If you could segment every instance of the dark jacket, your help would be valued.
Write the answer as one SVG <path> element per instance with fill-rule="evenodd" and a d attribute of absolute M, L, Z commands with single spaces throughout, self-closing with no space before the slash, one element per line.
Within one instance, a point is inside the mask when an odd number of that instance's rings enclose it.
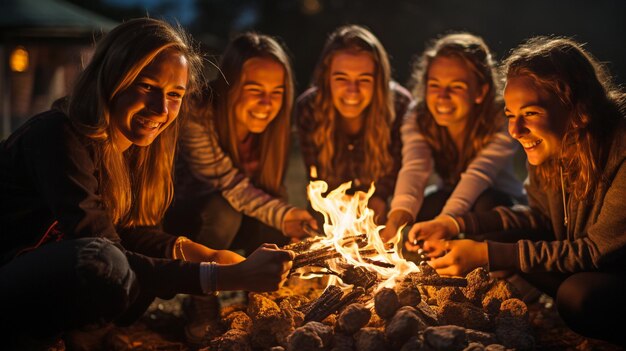
<path fill-rule="evenodd" d="M 201 293 L 199 278 L 199 264 L 172 260 L 171 255 L 175 237 L 153 228 L 116 228 L 109 217 L 99 192 L 99 182 L 92 141 L 80 135 L 73 127 L 69 119 L 59 111 L 51 110 L 33 117 L 0 144 L 0 235 L 0 265 L 4 265 L 22 250 L 33 247 L 38 243 L 54 222 L 59 221 L 55 229 L 63 233 L 63 240 L 85 237 L 104 237 L 116 243 L 125 252 L 129 262 L 142 284 L 142 288 L 152 292 L 157 296 L 166 296 L 181 292 Z"/>
<path fill-rule="evenodd" d="M 520 240 L 515 243 L 504 243 L 488 241 L 490 269 L 504 269 L 515 268 L 525 272 L 561 272 L 570 273 L 584 271 L 617 271 L 626 272 L 626 195 L 626 130 L 623 122 L 614 134 L 607 163 L 602 171 L 606 182 L 601 184 L 593 199 L 586 201 L 577 201 L 566 192 L 565 199 L 568 221 L 566 226 L 563 197 L 561 190 L 543 190 L 533 166 L 529 166 L 529 177 L 526 183 L 530 207 L 498 208 L 493 211 L 480 214 L 469 214 L 462 216 L 468 235 L 506 229 L 526 229 L 544 233 L 544 237 L 539 240 Z"/>
<path fill-rule="evenodd" d="M 389 87 L 393 95 L 395 114 L 395 118 L 391 123 L 390 129 L 391 133 L 389 151 L 393 161 L 393 166 L 391 171 L 378 179 L 372 179 L 371 175 L 367 174 L 363 166 L 366 157 L 364 139 L 362 134 L 352 137 L 336 132 L 335 140 L 330 142 L 335 142 L 335 155 L 332 161 L 334 170 L 326 170 L 328 175 L 325 179 L 320 179 L 327 182 L 331 191 L 345 182 L 352 181 L 352 191 L 360 190 L 366 192 L 373 181 L 376 189 L 374 195 L 387 201 L 393 195 L 396 179 L 402 164 L 402 144 L 400 134 L 400 127 L 412 98 L 409 92 L 397 83 L 392 82 Z M 317 88 L 313 87 L 306 91 L 297 99 L 294 111 L 294 119 L 298 126 L 301 149 L 309 180 L 316 180 L 320 178 L 311 177 L 311 168 L 315 167 L 317 174 L 322 174 L 322 170 L 318 160 L 319 149 L 315 146 L 312 135 L 317 126 L 313 113 L 315 108 L 314 104 Z"/>

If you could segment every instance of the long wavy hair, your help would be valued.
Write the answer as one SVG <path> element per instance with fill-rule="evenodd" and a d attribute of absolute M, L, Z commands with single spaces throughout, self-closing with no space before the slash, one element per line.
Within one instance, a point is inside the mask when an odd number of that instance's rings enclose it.
<path fill-rule="evenodd" d="M 229 155 L 237 167 L 241 169 L 236 130 L 235 103 L 241 94 L 242 86 L 242 72 L 245 62 L 253 58 L 269 58 L 281 64 L 285 71 L 285 89 L 281 108 L 276 117 L 259 136 L 260 151 L 260 172 L 252 179 L 253 183 L 274 196 L 282 196 L 284 192 L 282 186 L 286 170 L 290 137 L 290 118 L 293 105 L 294 93 L 293 73 L 290 59 L 284 47 L 275 39 L 267 35 L 253 32 L 244 32 L 231 40 L 224 52 L 219 63 L 220 75 L 211 83 L 212 89 L 209 96 L 204 99 L 204 107 L 200 117 L 206 121 L 213 119 L 219 138 L 220 145 Z"/>
<path fill-rule="evenodd" d="M 115 133 L 111 124 L 110 107 L 116 96 L 131 85 L 143 69 L 165 50 L 174 50 L 181 53 L 187 59 L 189 69 L 186 96 L 194 95 L 201 80 L 202 61 L 188 36 L 180 26 L 175 27 L 161 20 L 149 18 L 138 18 L 122 23 L 112 30 L 97 43 L 93 57 L 79 77 L 69 99 L 67 110 L 68 116 L 79 133 L 92 140 L 99 182 L 99 190 L 106 208 L 114 224 L 123 227 L 154 225 L 160 221 L 173 196 L 172 168 L 180 118 L 157 136 L 149 146 L 141 147 L 132 145 L 125 151 L 120 150 L 112 140 Z M 188 97 L 184 97 L 180 115 L 185 111 Z"/>
<path fill-rule="evenodd" d="M 615 85 L 607 69 L 591 54 L 584 49 L 583 45 L 569 38 L 540 36 L 532 38 L 514 49 L 503 63 L 502 70 L 507 79 L 523 76 L 530 77 L 538 88 L 556 97 L 562 108 L 570 114 L 566 127 L 559 156 L 530 169 L 536 172 L 544 186 L 551 189 L 560 189 L 560 168 L 562 166 L 568 189 L 577 200 L 591 199 L 598 186 L 606 180 L 602 178 L 602 171 L 607 159 L 612 136 L 626 112 L 626 100 L 624 92 Z"/>
<path fill-rule="evenodd" d="M 330 86 L 331 64 L 335 54 L 341 51 L 352 51 L 369 53 L 375 63 L 374 93 L 369 106 L 365 110 L 363 133 L 366 158 L 363 167 L 364 174 L 368 174 L 375 180 L 390 172 L 393 166 L 393 160 L 389 150 L 391 124 L 396 119 L 392 92 L 390 88 L 391 70 L 387 53 L 380 41 L 366 28 L 356 25 L 347 25 L 336 29 L 329 37 L 326 42 L 314 71 L 312 85 L 318 87 L 314 102 L 314 118 L 317 127 L 313 132 L 312 140 L 319 151 L 317 158 L 321 169 L 318 170 L 320 178 L 327 178 L 330 172 L 334 169 L 333 165 L 336 147 L 332 141 L 336 140 L 336 135 L 340 116 L 333 103 Z"/>
<path fill-rule="evenodd" d="M 489 48 L 481 37 L 465 32 L 446 34 L 433 40 L 415 63 L 411 79 L 412 92 L 416 100 L 415 106 L 418 126 L 431 149 L 435 160 L 435 170 L 445 184 L 452 185 L 456 184 L 460 178 L 460 174 L 465 170 L 471 161 L 486 144 L 490 142 L 494 134 L 504 126 L 503 107 L 501 92 L 501 83 L 493 56 Z M 433 61 L 438 57 L 455 58 L 461 60 L 475 75 L 479 87 L 485 84 L 489 87 L 486 94 L 480 103 L 475 104 L 466 124 L 463 145 L 468 145 L 462 150 L 457 150 L 456 145 L 447 128 L 437 124 L 426 103 L 426 90 L 429 69 Z"/>

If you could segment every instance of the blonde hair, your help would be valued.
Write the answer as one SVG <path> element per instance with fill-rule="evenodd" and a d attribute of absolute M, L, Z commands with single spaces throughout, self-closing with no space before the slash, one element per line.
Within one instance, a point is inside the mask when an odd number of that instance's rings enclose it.
<path fill-rule="evenodd" d="M 432 150 L 435 162 L 435 170 L 446 184 L 453 185 L 460 179 L 460 175 L 483 147 L 490 142 L 494 134 L 504 126 L 503 105 L 500 93 L 500 81 L 497 74 L 496 66 L 491 53 L 483 39 L 473 34 L 463 32 L 443 35 L 431 42 L 419 59 L 414 67 L 412 78 L 413 94 L 416 99 L 417 123 L 421 132 Z M 457 150 L 456 145 L 446 127 L 439 126 L 427 106 L 425 97 L 428 77 L 428 71 L 433 61 L 438 57 L 455 58 L 461 60 L 474 74 L 480 87 L 486 84 L 489 88 L 481 103 L 474 106 L 473 113 L 469 116 L 464 136 L 465 145 L 469 145 L 463 150 Z"/>
<path fill-rule="evenodd" d="M 99 190 L 106 208 L 114 224 L 122 227 L 154 225 L 160 221 L 173 196 L 172 171 L 175 147 L 180 118 L 154 139 L 151 145 L 143 147 L 132 145 L 125 151 L 119 150 L 112 139 L 114 134 L 110 119 L 110 105 L 115 97 L 130 86 L 144 68 L 165 50 L 174 50 L 184 55 L 187 60 L 189 69 L 186 95 L 194 95 L 201 80 L 201 70 L 202 60 L 192 45 L 190 39 L 181 27 L 174 27 L 161 20 L 146 18 L 138 18 L 123 23 L 112 30 L 97 43 L 93 58 L 79 77 L 70 97 L 67 109 L 68 116 L 79 133 L 92 140 L 99 182 Z M 186 108 L 186 97 L 182 105 L 180 115 Z"/>
<path fill-rule="evenodd" d="M 391 123 L 396 119 L 393 97 L 390 87 L 391 71 L 387 53 L 378 39 L 369 31 L 365 28 L 357 25 L 348 25 L 339 28 L 330 35 L 323 49 L 314 71 L 312 84 L 318 88 L 314 101 L 313 116 L 316 123 L 316 128 L 313 132 L 312 139 L 319 152 L 317 156 L 320 167 L 318 171 L 320 178 L 328 178 L 334 168 L 333 163 L 336 150 L 334 143 L 338 126 L 338 112 L 333 103 L 330 86 L 330 67 L 335 54 L 341 51 L 350 51 L 365 52 L 370 54 L 375 64 L 374 93 L 370 104 L 364 112 L 364 127 L 365 163 L 363 167 L 363 173 L 371 176 L 373 180 L 379 179 L 390 172 L 393 166 L 393 160 L 389 151 Z"/>
<path fill-rule="evenodd" d="M 556 97 L 563 109 L 568 112 L 569 116 L 559 156 L 530 169 L 536 172 L 545 188 L 557 189 L 561 187 L 559 169 L 563 167 L 565 182 L 576 200 L 591 199 L 598 186 L 605 181 L 602 177 L 602 171 L 607 159 L 612 136 L 619 122 L 624 119 L 626 101 L 624 92 L 615 86 L 610 75 L 603 65 L 577 42 L 568 38 L 539 36 L 530 39 L 513 50 L 510 55 L 503 63 L 502 69 L 507 79 L 514 77 L 526 76 L 531 78 L 538 88 Z"/>
<path fill-rule="evenodd" d="M 260 145 L 260 173 L 252 179 L 253 183 L 274 196 L 280 196 L 284 193 L 282 185 L 287 166 L 287 160 L 290 137 L 290 117 L 293 105 L 294 93 L 293 73 L 290 60 L 284 48 L 273 37 L 253 32 L 247 32 L 239 35 L 232 40 L 226 48 L 219 65 L 222 74 L 212 83 L 212 105 L 205 99 L 201 116 L 206 122 L 210 118 L 214 119 L 219 139 L 220 145 L 229 155 L 237 167 L 241 169 L 241 164 L 235 125 L 235 105 L 242 88 L 242 72 L 245 62 L 253 58 L 269 58 L 281 64 L 285 71 L 285 89 L 281 108 L 276 117 L 268 126 L 266 130 L 258 136 Z"/>

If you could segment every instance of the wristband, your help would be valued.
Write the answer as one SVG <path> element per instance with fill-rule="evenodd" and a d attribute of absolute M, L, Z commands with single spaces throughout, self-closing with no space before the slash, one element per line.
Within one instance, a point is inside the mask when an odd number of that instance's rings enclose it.
<path fill-rule="evenodd" d="M 217 295 L 217 285 L 216 262 L 200 262 L 200 281 L 202 290 L 204 294 L 211 295 Z"/>

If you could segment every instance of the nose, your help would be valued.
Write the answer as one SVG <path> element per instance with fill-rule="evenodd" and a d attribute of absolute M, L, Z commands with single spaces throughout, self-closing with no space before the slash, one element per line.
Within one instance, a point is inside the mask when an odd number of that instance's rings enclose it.
<path fill-rule="evenodd" d="M 155 93 L 151 95 L 149 103 L 148 108 L 151 112 L 157 115 L 168 115 L 167 97 L 162 93 Z"/>
<path fill-rule="evenodd" d="M 450 94 L 450 92 L 449 88 L 445 87 L 443 87 L 438 90 L 438 92 L 437 97 L 441 99 L 445 99 L 449 98 Z"/>
<path fill-rule="evenodd" d="M 349 81 L 347 85 L 347 92 L 352 93 L 358 93 L 360 89 L 359 88 L 359 83 L 356 81 Z"/>
<path fill-rule="evenodd" d="M 268 107 L 270 107 L 272 103 L 271 94 L 267 93 L 263 93 L 260 97 L 259 104 Z"/>
<path fill-rule="evenodd" d="M 528 133 L 529 131 L 527 127 L 526 126 L 524 119 L 519 117 L 513 117 L 509 119 L 508 125 L 509 133 L 514 139 L 518 139 L 522 137 Z"/>

